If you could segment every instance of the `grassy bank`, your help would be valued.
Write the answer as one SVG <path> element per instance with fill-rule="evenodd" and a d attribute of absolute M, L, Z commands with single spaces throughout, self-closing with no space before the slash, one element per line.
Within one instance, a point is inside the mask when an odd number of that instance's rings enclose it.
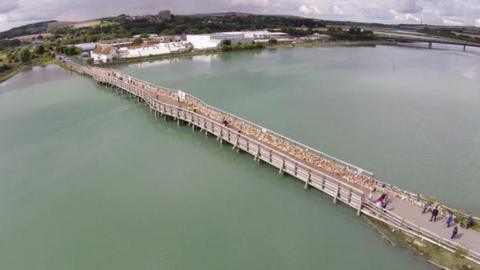
<path fill-rule="evenodd" d="M 19 73 L 28 69 L 28 66 L 24 65 L 18 65 L 2 72 L 0 72 L 0 83 L 5 81 L 9 79 Z"/>
<path fill-rule="evenodd" d="M 464 270 L 465 269 L 480 270 L 480 265 L 474 263 L 462 257 L 462 253 L 460 252 L 453 253 L 443 248 L 413 236 L 408 235 L 400 230 L 391 227 L 383 223 L 371 218 L 365 217 L 372 226 L 381 234 L 383 238 L 396 248 L 407 248 L 411 250 L 416 254 L 425 257 L 428 262 L 442 269 Z"/>
<path fill-rule="evenodd" d="M 47 66 L 52 64 L 56 64 L 56 61 L 52 58 L 34 58 L 30 63 L 20 64 L 11 65 L 11 68 L 7 70 L 0 72 L 0 83 L 5 81 L 9 79 L 19 73 L 27 70 L 35 66 L 43 66 L 41 67 Z"/>

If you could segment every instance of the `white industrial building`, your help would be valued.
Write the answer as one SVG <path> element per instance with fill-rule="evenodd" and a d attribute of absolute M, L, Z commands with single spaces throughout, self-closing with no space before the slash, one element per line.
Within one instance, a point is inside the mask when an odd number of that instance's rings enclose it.
<path fill-rule="evenodd" d="M 119 47 L 119 58 L 129 58 L 144 57 L 149 56 L 166 54 L 187 51 L 187 42 L 170 42 L 168 43 L 160 43 L 152 45 L 145 45 L 125 47 Z"/>
<path fill-rule="evenodd" d="M 186 40 L 187 42 L 191 43 L 194 49 L 199 50 L 210 49 L 217 48 L 220 43 L 223 40 L 214 39 L 211 34 L 199 34 L 197 35 L 187 35 Z"/>
<path fill-rule="evenodd" d="M 281 37 L 285 37 L 287 35 L 284 33 L 264 31 L 243 31 L 241 32 L 224 32 L 208 34 L 191 35 L 187 35 L 186 40 L 192 44 L 193 48 L 198 50 L 211 49 L 217 48 L 222 41 L 227 40 L 231 41 L 232 45 L 242 43 L 249 43 L 258 39 L 265 39 Z"/>

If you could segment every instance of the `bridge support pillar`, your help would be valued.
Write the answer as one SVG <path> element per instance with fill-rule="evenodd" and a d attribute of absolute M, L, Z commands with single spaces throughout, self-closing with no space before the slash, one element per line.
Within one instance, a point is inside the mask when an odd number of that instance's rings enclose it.
<path fill-rule="evenodd" d="M 311 180 L 311 172 L 309 172 L 307 178 L 307 180 L 305 182 L 304 189 L 307 189 Z"/>
<path fill-rule="evenodd" d="M 361 211 L 363 206 L 363 197 L 361 197 L 360 205 L 359 206 L 357 210 L 357 216 L 360 216 L 361 215 Z"/>
<path fill-rule="evenodd" d="M 335 196 L 333 200 L 333 203 L 337 203 L 337 200 L 340 194 L 340 185 L 338 185 L 337 190 L 335 194 Z"/>
<path fill-rule="evenodd" d="M 432 49 L 432 42 L 429 42 L 428 48 L 431 49 Z"/>
<path fill-rule="evenodd" d="M 285 160 L 283 159 L 282 158 L 282 163 L 278 173 L 280 174 L 278 175 L 284 175 L 285 164 Z"/>
<path fill-rule="evenodd" d="M 466 49 L 466 45 L 463 45 L 463 50 L 465 53 Z"/>
<path fill-rule="evenodd" d="M 257 161 L 255 162 L 260 163 L 260 148 L 261 147 L 257 146 L 257 151 L 254 157 L 254 161 Z"/>

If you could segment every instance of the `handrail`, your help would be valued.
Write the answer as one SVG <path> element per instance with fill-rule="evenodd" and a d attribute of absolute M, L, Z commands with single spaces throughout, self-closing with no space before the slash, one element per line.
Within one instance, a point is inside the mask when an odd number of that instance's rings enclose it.
<path fill-rule="evenodd" d="M 260 130 L 266 130 L 270 134 L 289 142 L 301 148 L 305 149 L 322 157 L 336 162 L 341 164 L 357 173 L 372 177 L 375 175 L 371 172 L 361 168 L 357 166 L 342 160 L 334 157 L 323 152 L 308 146 L 288 137 L 285 136 L 243 118 L 234 114 L 224 111 L 220 109 L 207 104 L 202 100 L 186 92 L 186 96 L 198 102 L 209 109 L 219 112 L 223 114 L 228 115 L 256 128 Z M 171 88 L 161 86 L 161 87 L 155 85 L 151 83 L 137 78 L 132 78 L 137 81 L 155 88 L 174 93 L 182 90 Z M 123 73 L 117 70 L 116 70 L 114 71 L 122 75 Z M 131 77 L 131 76 L 124 74 L 124 76 Z"/>
<path fill-rule="evenodd" d="M 307 169 L 317 174 L 327 178 L 332 181 L 333 181 L 337 184 L 348 188 L 363 196 L 364 192 L 357 188 L 348 184 L 338 180 L 329 175 L 318 170 L 316 168 L 308 167 Z M 255 140 L 255 143 L 279 155 L 284 157 L 290 161 L 298 163 L 298 161 L 291 157 L 259 141 Z M 187 111 L 192 114 L 196 115 L 197 117 L 206 118 L 204 115 L 199 114 L 195 112 L 189 111 L 182 107 L 177 106 L 172 104 L 167 104 L 168 106 L 176 108 L 178 110 Z M 252 139 L 237 131 L 228 127 L 221 127 L 228 130 L 232 133 L 242 138 L 252 140 Z M 146 93 L 149 97 L 157 102 L 165 104 L 151 95 L 147 90 Z M 123 83 L 127 84 L 133 87 L 137 88 L 136 85 L 131 84 L 126 81 L 122 81 L 115 78 L 113 80 L 119 81 Z M 216 120 L 208 119 L 211 121 L 215 121 Z M 302 165 L 301 165 L 303 167 L 307 167 Z"/>
<path fill-rule="evenodd" d="M 451 247 L 456 249 L 460 248 L 467 251 L 468 255 L 476 260 L 480 260 L 480 254 L 474 251 L 468 249 L 464 246 L 460 244 L 450 240 L 443 238 L 436 234 L 424 228 L 419 226 L 408 220 L 403 218 L 392 212 L 386 209 L 380 208 L 371 202 L 364 202 L 364 208 L 374 212 L 376 214 L 381 218 L 385 219 L 390 222 L 392 222 L 398 226 L 406 230 L 415 232 L 415 233 L 431 239 L 440 244 L 447 244 Z M 394 217 L 401 220 L 400 226 L 396 224 L 397 222 L 391 217 Z"/>

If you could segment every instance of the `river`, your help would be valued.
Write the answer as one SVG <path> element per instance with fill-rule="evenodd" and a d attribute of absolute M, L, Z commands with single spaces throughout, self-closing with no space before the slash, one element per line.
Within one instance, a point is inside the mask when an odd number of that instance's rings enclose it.
<path fill-rule="evenodd" d="M 331 198 L 312 189 L 305 191 L 302 184 L 263 164 L 257 165 L 248 155 L 235 153 L 231 148 L 188 128 L 177 128 L 175 123 L 155 120 L 144 107 L 127 100 L 88 79 L 53 66 L 20 73 L 0 86 L 0 269 L 353 269 L 433 269 L 424 260 L 405 249 L 390 247 L 364 219 L 355 216 L 355 211 L 331 202 Z M 161 85 L 187 90 L 205 101 L 372 171 L 382 179 L 410 190 L 432 195 L 456 207 L 479 212 L 477 184 L 480 174 L 475 162 L 480 158 L 480 72 L 479 55 L 452 51 L 386 47 L 371 48 L 304 48 L 232 53 L 215 56 L 204 56 L 121 66 L 122 71 Z"/>

